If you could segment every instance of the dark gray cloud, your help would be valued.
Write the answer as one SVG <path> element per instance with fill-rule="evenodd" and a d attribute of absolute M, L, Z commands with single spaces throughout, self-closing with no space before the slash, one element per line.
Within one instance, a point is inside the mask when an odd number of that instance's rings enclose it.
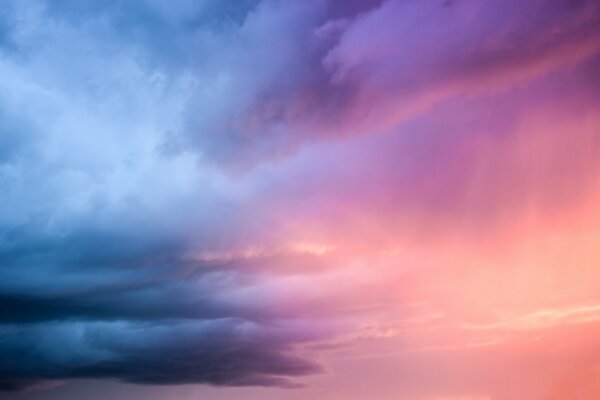
<path fill-rule="evenodd" d="M 280 386 L 294 386 L 288 378 L 317 372 L 321 369 L 315 364 L 293 355 L 290 345 L 290 332 L 282 332 L 240 319 L 220 319 L 208 321 L 170 321 L 163 323 L 138 323 L 126 321 L 100 322 L 74 322 L 64 321 L 52 323 L 19 325 L 3 325 L 0 329 L 0 371 L 5 389 L 17 389 L 42 379 L 57 380 L 75 378 L 112 378 L 134 383 L 157 384 L 204 383 L 235 386 L 249 385 Z"/>
<path fill-rule="evenodd" d="M 194 115 L 217 115 L 219 119 L 244 109 L 249 99 L 267 94 L 271 59 L 259 61 L 270 52 L 263 44 L 286 29 L 288 23 L 302 27 L 322 5 L 295 5 L 289 12 L 272 2 L 175 1 L 168 4 L 152 0 L 131 2 L 13 2 L 3 9 L 0 20 L 0 277 L 0 391 L 47 387 L 55 381 L 83 378 L 113 379 L 144 384 L 207 383 L 217 385 L 296 386 L 298 377 L 319 372 L 320 366 L 297 355 L 297 347 L 319 337 L 308 323 L 293 323 L 294 313 L 279 308 L 268 274 L 243 269 L 235 251 L 261 239 L 270 227 L 263 215 L 248 213 L 243 203 L 246 182 L 229 180 L 214 164 L 236 156 L 237 136 L 221 137 L 212 130 L 213 122 L 195 121 Z M 164 153 L 165 138 L 172 137 L 194 149 Z M 293 28 L 291 36 L 280 42 L 277 51 L 284 51 L 290 40 L 305 40 Z M 242 64 L 255 57 L 261 73 L 251 66 L 242 75 Z M 202 255 L 206 253 L 226 254 L 227 263 Z M 292 79 L 288 77 L 276 91 L 284 91 Z M 274 67 L 279 73 L 291 65 L 286 62 Z M 211 89 L 211 85 L 229 84 L 227 90 Z M 258 157 L 272 150 L 266 149 L 255 151 Z"/>
<path fill-rule="evenodd" d="M 321 371 L 317 364 L 295 355 L 295 346 L 319 338 L 307 325 L 289 328 L 287 321 L 292 315 L 268 305 L 276 298 L 261 289 L 264 277 L 237 267 L 234 259 L 224 263 L 187 257 L 193 236 L 173 235 L 172 229 L 160 233 L 161 224 L 150 219 L 142 227 L 133 212 L 108 229 L 89 215 L 76 217 L 68 215 L 70 230 L 59 233 L 49 224 L 49 217 L 32 220 L 16 228 L 3 227 L 0 233 L 0 386 L 6 390 L 18 390 L 39 385 L 47 381 L 77 378 L 107 378 L 146 384 L 206 383 L 217 385 L 271 385 L 287 387 L 298 385 L 291 378 Z M 253 298 L 252 293 L 260 293 L 261 298 Z"/>
<path fill-rule="evenodd" d="M 262 278 L 228 264 L 186 259 L 183 246 L 159 235 L 127 229 L 126 220 L 122 226 L 103 233 L 88 229 L 77 229 L 63 237 L 39 237 L 40 225 L 29 226 L 30 232 L 2 232 L 0 243 L 0 373 L 3 389 L 16 390 L 38 385 L 43 381 L 77 378 L 107 378 L 146 384 L 204 383 L 219 385 L 260 385 L 295 386 L 291 378 L 321 371 L 318 365 L 295 355 L 295 346 L 318 338 L 308 326 L 289 328 L 285 320 L 291 316 L 268 305 L 269 293 L 261 290 Z M 248 296 L 247 290 L 257 290 L 263 298 L 258 300 Z"/>

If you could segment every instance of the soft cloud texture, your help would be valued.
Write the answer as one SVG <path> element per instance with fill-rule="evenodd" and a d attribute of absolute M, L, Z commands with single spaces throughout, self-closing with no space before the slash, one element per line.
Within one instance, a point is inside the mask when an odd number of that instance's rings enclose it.
<path fill-rule="evenodd" d="M 600 318 L 598 258 L 600 138 L 600 8 L 596 1 L 359 1 L 215 0 L 54 2 L 7 2 L 0 14 L 0 386 L 18 398 L 59 397 L 82 398 L 73 380 L 88 379 L 121 389 L 117 381 L 147 385 L 200 384 L 235 387 L 226 392 L 192 386 L 184 396 L 218 398 L 419 399 L 549 399 L 596 398 L 600 351 L 597 340 Z M 166 387 L 149 393 L 123 385 L 122 395 L 173 397 Z M 308 382 L 308 389 L 280 392 L 273 388 L 297 388 Z"/>

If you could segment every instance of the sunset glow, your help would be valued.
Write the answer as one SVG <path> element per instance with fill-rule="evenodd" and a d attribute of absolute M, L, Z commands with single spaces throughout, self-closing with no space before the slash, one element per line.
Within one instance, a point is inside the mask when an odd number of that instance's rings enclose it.
<path fill-rule="evenodd" d="M 0 397 L 9 399 L 400 400 L 600 400 L 600 2 L 593 0 L 257 0 L 7 1 L 0 11 Z"/>

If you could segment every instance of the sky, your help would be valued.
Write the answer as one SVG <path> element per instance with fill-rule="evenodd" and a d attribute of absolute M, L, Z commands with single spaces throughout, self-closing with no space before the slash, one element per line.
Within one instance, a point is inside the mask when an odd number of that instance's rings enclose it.
<path fill-rule="evenodd" d="M 600 19 L 600 3 L 595 0 L 60 0 L 4 0 L 0 9 L 0 398 L 11 400 L 140 399 L 219 400 L 597 400 L 600 396 Z"/>

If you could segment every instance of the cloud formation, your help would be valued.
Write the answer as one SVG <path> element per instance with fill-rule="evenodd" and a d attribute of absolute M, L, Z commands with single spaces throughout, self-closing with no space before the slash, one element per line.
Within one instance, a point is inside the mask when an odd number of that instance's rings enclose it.
<path fill-rule="evenodd" d="M 294 385 L 287 378 L 319 372 L 320 368 L 315 364 L 291 354 L 289 346 L 291 332 L 280 332 L 247 321 L 232 319 L 221 319 L 216 321 L 184 321 L 161 323 L 114 321 L 90 322 L 59 322 L 24 326 L 4 325 L 1 332 L 2 340 L 0 347 L 3 357 L 1 369 L 5 389 L 19 389 L 21 383 L 33 383 L 40 378 L 56 380 L 78 378 L 116 378 L 124 381 L 145 384 L 166 384 L 203 383 L 232 386 L 254 385 L 290 387 Z"/>
<path fill-rule="evenodd" d="M 168 139 L 186 117 L 188 103 L 213 76 L 203 76 L 201 65 L 211 65 L 205 50 L 239 41 L 231 31 L 267 5 L 249 2 L 231 7 L 215 2 L 177 2 L 171 7 L 152 1 L 106 3 L 50 2 L 13 3 L 3 11 L 0 113 L 3 121 L 0 143 L 0 180 L 3 190 L 0 217 L 0 373 L 3 390 L 42 386 L 45 381 L 78 378 L 108 378 L 148 384 L 199 383 L 226 385 L 295 386 L 289 379 L 320 371 L 320 366 L 297 355 L 297 346 L 318 336 L 308 324 L 285 323 L 290 317 L 270 306 L 274 298 L 259 277 L 219 263 L 189 258 L 192 253 L 241 246 L 249 233 L 262 230 L 250 223 L 240 230 L 239 188 L 214 168 L 198 163 L 196 155 L 165 155 Z M 268 16 L 256 22 L 256 34 L 277 21 Z M 223 92 L 225 103 L 231 95 Z"/>
<path fill-rule="evenodd" d="M 328 350 L 353 358 L 399 357 L 398 364 L 415 366 L 398 380 L 395 365 L 381 367 L 399 393 L 425 399 L 440 395 L 503 398 L 489 358 L 506 349 L 501 366 L 545 382 L 562 374 L 537 365 L 528 369 L 519 359 L 528 343 L 512 331 L 560 330 L 570 323 L 559 310 L 594 310 L 577 317 L 581 338 L 571 361 L 587 372 L 593 364 L 581 354 L 599 354 L 590 340 L 598 303 L 595 241 L 600 160 L 600 7 L 595 0 L 568 1 L 380 0 L 290 0 L 62 1 L 39 0 L 30 2 L 7 1 L 0 18 L 0 391 L 46 388 L 71 379 L 92 378 L 155 385 L 202 383 L 214 385 L 294 387 L 340 361 L 318 362 Z M 542 337 L 539 342 L 557 349 L 562 339 Z M 464 378 L 484 366 L 478 382 Z M 538 316 L 555 315 L 551 324 L 538 323 Z M 551 355 L 566 363 L 570 356 L 557 350 Z M 529 384 L 516 397 L 536 392 Z M 349 373 L 361 377 L 377 367 Z M 428 372 L 434 371 L 434 382 L 424 385 Z M 443 377 L 451 369 L 456 385 Z M 554 396 L 566 396 L 561 385 Z"/>

